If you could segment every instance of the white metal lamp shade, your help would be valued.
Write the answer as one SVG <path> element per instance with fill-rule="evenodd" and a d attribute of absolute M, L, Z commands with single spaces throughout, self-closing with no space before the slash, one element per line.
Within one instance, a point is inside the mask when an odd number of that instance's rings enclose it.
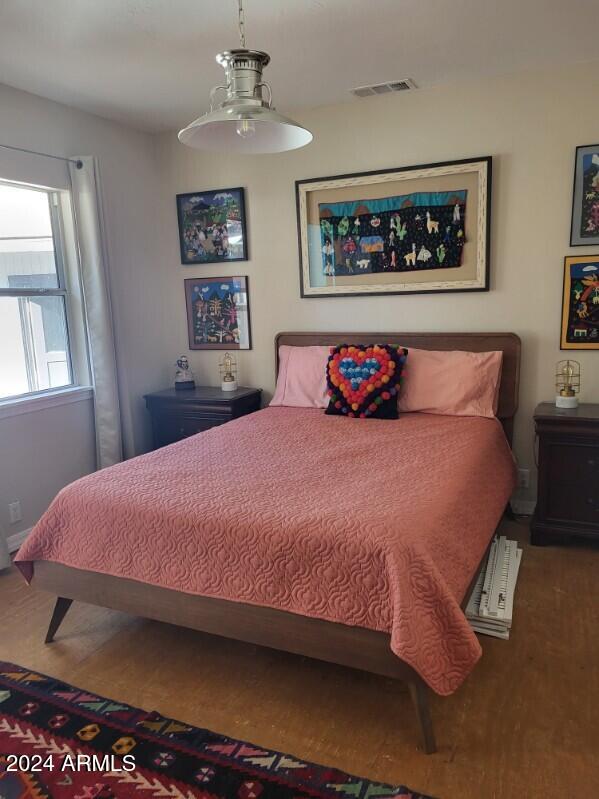
<path fill-rule="evenodd" d="M 211 107 L 208 113 L 200 117 L 178 133 L 178 138 L 183 144 L 207 151 L 224 151 L 251 154 L 277 153 L 302 147 L 310 143 L 313 137 L 310 131 L 273 109 L 271 88 L 262 78 L 263 69 L 268 65 L 270 58 L 264 51 L 250 50 L 243 47 L 222 52 L 215 58 L 225 71 L 226 83 L 212 89 L 210 97 Z M 223 101 L 214 109 L 215 96 L 220 91 L 226 92 Z M 244 46 L 243 30 L 240 26 L 241 39 Z M 268 100 L 263 95 L 264 89 L 268 91 Z"/>
<path fill-rule="evenodd" d="M 230 105 L 203 115 L 178 133 L 178 138 L 182 143 L 195 148 L 210 151 L 233 151 L 245 154 L 277 153 L 302 147 L 310 143 L 313 137 L 311 132 L 283 115 L 269 108 L 258 106 L 250 108 L 246 105 Z"/>

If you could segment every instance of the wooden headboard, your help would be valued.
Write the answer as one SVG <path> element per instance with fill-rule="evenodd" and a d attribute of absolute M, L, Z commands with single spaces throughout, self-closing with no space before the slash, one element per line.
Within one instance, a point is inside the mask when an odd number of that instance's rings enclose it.
<path fill-rule="evenodd" d="M 436 350 L 458 350 L 476 352 L 496 351 L 501 350 L 503 354 L 503 363 L 497 416 L 503 425 L 508 441 L 512 443 L 514 417 L 518 407 L 521 342 L 519 337 L 513 333 L 408 333 L 386 332 L 382 333 L 360 332 L 281 332 L 275 336 L 275 352 L 276 374 L 278 374 L 278 353 L 280 345 L 300 346 L 321 345 L 337 345 L 343 343 L 359 343 L 370 344 L 390 342 L 400 344 L 408 348 Z"/>

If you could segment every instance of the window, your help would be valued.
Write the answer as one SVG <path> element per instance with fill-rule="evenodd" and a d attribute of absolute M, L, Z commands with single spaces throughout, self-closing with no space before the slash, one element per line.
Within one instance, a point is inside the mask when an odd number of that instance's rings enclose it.
<path fill-rule="evenodd" d="M 73 379 L 67 318 L 68 298 L 62 252 L 61 219 L 59 193 L 0 181 L 0 400 L 71 386 Z"/>

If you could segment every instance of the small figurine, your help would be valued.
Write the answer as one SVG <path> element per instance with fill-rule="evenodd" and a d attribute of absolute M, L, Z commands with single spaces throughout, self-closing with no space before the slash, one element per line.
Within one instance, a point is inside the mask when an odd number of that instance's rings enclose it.
<path fill-rule="evenodd" d="M 195 387 L 195 382 L 193 374 L 190 368 L 188 360 L 186 356 L 180 356 L 176 363 L 177 367 L 175 378 L 175 390 L 193 390 Z"/>

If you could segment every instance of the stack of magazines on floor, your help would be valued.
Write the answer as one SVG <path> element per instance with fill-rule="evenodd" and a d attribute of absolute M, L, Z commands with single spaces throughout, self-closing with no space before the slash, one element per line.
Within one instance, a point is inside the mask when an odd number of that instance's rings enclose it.
<path fill-rule="evenodd" d="M 513 610 L 513 600 L 522 553 L 515 540 L 507 540 L 504 535 L 493 540 L 487 560 L 481 569 L 466 608 L 466 616 L 472 628 L 476 632 L 504 639 L 509 639 Z"/>

